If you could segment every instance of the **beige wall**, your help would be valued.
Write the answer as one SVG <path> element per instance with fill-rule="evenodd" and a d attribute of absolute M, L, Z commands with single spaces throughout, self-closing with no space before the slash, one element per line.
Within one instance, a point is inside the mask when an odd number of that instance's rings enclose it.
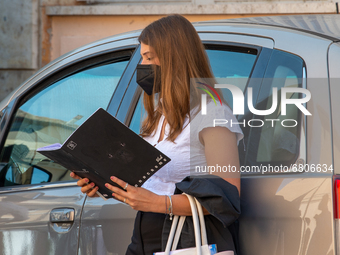
<path fill-rule="evenodd" d="M 156 15 L 150 16 L 52 16 L 52 25 L 51 32 L 52 30 L 51 49 L 51 60 L 56 58 L 78 47 L 109 36 L 125 32 L 144 28 L 146 26 L 153 21 L 163 17 Z M 192 22 L 207 20 L 211 20 L 244 17 L 259 16 L 261 15 L 183 15 Z"/>

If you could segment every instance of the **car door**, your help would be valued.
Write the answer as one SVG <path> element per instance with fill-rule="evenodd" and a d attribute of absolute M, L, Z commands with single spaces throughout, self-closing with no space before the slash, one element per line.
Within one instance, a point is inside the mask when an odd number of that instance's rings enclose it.
<path fill-rule="evenodd" d="M 80 254 L 124 254 L 132 236 L 133 226 L 133 222 L 136 212 L 132 210 L 129 206 L 111 199 L 104 202 L 99 198 L 86 199 L 81 220 L 82 224 L 80 238 Z M 253 76 L 259 78 L 263 77 L 266 65 L 271 54 L 273 43 L 270 39 L 260 38 L 255 38 L 255 43 L 252 44 L 248 37 L 231 35 L 201 34 L 215 76 L 221 78 L 228 78 L 236 76 L 244 78 L 240 86 L 243 91 L 249 86 L 256 86 L 249 78 Z M 137 133 L 139 132 L 144 111 L 142 103 L 142 90 L 136 82 L 136 73 L 134 72 L 124 93 L 124 97 L 118 108 L 111 107 L 118 110 L 116 117 Z M 141 59 L 139 55 L 135 54 L 134 59 L 130 62 L 138 63 Z M 260 89 L 254 88 L 254 97 L 256 97 Z M 225 93 L 225 98 L 230 99 L 230 95 Z M 112 101 L 115 101 L 115 95 Z M 243 151 L 243 147 L 239 150 Z"/>
<path fill-rule="evenodd" d="M 36 152 L 36 148 L 55 143 L 63 143 L 71 133 L 91 115 L 99 107 L 107 109 L 114 93 L 119 89 L 119 82 L 127 71 L 131 57 L 135 49 L 135 45 L 114 47 L 114 43 L 104 49 L 100 49 L 95 53 L 95 47 L 91 47 L 88 54 L 83 51 L 77 61 L 69 61 L 63 59 L 64 66 L 55 67 L 58 62 L 50 67 L 53 71 L 39 79 L 13 101 L 9 106 L 6 112 L 7 123 L 2 123 L 0 157 L 0 254 L 32 254 L 36 255 L 57 254 L 78 254 L 79 234 L 81 230 L 80 220 L 86 195 L 82 194 L 75 181 L 69 177 L 70 171 Z M 120 105 L 119 100 L 114 103 Z"/>

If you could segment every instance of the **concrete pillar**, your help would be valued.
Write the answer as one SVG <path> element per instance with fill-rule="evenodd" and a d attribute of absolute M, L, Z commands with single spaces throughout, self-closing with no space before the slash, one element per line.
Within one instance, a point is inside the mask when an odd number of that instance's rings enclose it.
<path fill-rule="evenodd" d="M 15 89 L 17 87 L 34 72 L 38 69 L 38 42 L 39 38 L 38 23 L 38 0 L 1 0 L 0 3 L 0 100 L 6 97 L 8 93 Z"/>

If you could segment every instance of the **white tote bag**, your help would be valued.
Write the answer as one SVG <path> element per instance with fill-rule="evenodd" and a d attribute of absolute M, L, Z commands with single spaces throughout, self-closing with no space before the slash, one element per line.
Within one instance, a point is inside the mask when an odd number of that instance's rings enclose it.
<path fill-rule="evenodd" d="M 196 247 L 176 250 L 180 236 L 184 223 L 186 216 L 175 216 L 173 220 L 168 239 L 166 247 L 165 252 L 158 252 L 153 255 L 209 255 L 220 254 L 216 253 L 216 245 L 208 245 L 204 217 L 203 210 L 201 204 L 193 197 L 187 194 L 183 193 L 188 197 L 190 203 L 192 214 L 195 236 L 195 241 Z M 227 251 L 227 253 L 220 253 L 227 255 L 232 255 L 235 253 L 232 251 Z"/>

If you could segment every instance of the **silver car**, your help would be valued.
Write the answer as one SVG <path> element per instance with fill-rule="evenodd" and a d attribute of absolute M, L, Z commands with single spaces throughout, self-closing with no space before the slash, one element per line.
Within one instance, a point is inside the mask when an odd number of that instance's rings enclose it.
<path fill-rule="evenodd" d="M 239 219 L 240 255 L 339 255 L 340 179 L 340 161 L 340 101 L 337 97 L 340 93 L 340 15 L 309 15 L 303 16 L 283 16 L 200 22 L 195 26 L 205 46 L 214 74 L 217 78 L 242 78 L 238 85 L 247 99 L 251 87 L 254 109 L 263 110 L 271 108 L 274 89 L 281 95 L 285 88 L 303 89 L 310 91 L 311 99 L 297 107 L 291 104 L 286 110 L 286 115 L 282 115 L 282 107 L 278 106 L 270 115 L 255 115 L 246 104 L 244 114 L 237 116 L 246 138 L 238 145 L 242 172 L 241 197 L 242 213 Z M 102 107 L 138 133 L 143 109 L 141 99 L 142 91 L 136 83 L 136 66 L 141 60 L 137 38 L 140 31 L 110 37 L 77 49 L 55 60 L 31 77 L 6 99 L 0 103 L 0 254 L 12 255 L 23 254 L 45 255 L 50 254 L 124 254 L 131 237 L 135 212 L 128 206 L 113 199 L 90 198 L 80 192 L 79 186 L 69 176 L 69 171 L 36 152 L 37 148 L 54 143 L 63 143 L 67 137 L 97 109 Z M 302 93 L 289 93 L 289 99 L 301 100 Z M 232 96 L 228 91 L 223 93 L 233 107 Z M 254 120 L 270 123 L 270 128 L 256 124 Z M 301 108 L 306 108 L 311 115 L 303 114 Z M 297 125 L 288 125 L 287 118 Z"/>

